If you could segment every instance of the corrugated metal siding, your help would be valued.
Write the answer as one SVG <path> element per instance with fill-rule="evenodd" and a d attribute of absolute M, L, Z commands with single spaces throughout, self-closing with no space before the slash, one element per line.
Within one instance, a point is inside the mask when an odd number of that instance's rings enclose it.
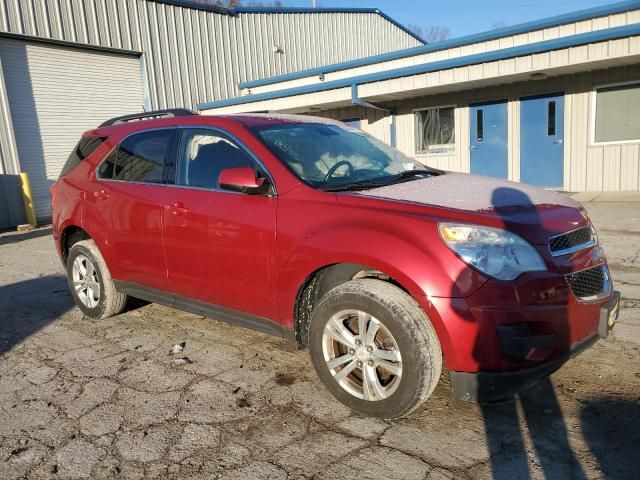
<path fill-rule="evenodd" d="M 502 38 L 443 50 L 344 70 L 325 73 L 323 82 L 329 81 L 410 66 L 455 58 L 468 55 L 481 53 L 548 40 L 571 36 L 576 34 L 596 31 L 640 22 L 640 9 L 628 12 L 579 22 Z M 304 78 L 253 88 L 252 93 L 260 93 L 306 85 L 314 84 L 318 82 L 317 76 Z M 539 61 L 556 65 L 564 61 L 567 51 L 555 55 L 553 51 L 549 57 L 543 55 Z M 500 70 L 503 74 L 515 65 L 515 61 L 506 61 L 501 65 L 495 64 L 495 68 Z M 484 74 L 480 68 L 476 68 L 478 76 Z"/>
<path fill-rule="evenodd" d="M 243 13 L 233 16 L 143 0 L 1 0 L 0 5 L 0 31 L 145 52 L 146 58 L 146 74 L 149 82 L 152 108 L 163 108 L 179 106 L 194 107 L 199 103 L 238 95 L 237 83 L 243 81 L 260 78 L 420 45 L 415 38 L 375 13 Z M 274 46 L 280 47 L 285 53 L 274 53 Z"/>
<path fill-rule="evenodd" d="M 104 119 L 142 109 L 143 95 L 139 58 L 117 54 L 0 38 L 0 56 L 4 70 L 4 78 L 8 95 L 21 171 L 29 173 L 38 218 L 48 218 L 50 214 L 49 187 L 58 177 L 61 169 L 73 147 L 84 131 L 101 123 Z"/>
<path fill-rule="evenodd" d="M 509 180 L 520 181 L 520 98 L 530 95 L 565 92 L 564 131 L 564 189 L 568 191 L 640 190 L 640 142 L 608 145 L 591 145 L 590 121 L 592 113 L 593 87 L 606 84 L 640 80 L 640 64 L 621 67 L 562 76 L 540 81 L 521 82 L 492 87 L 426 96 L 386 103 L 397 109 L 397 148 L 430 166 L 447 170 L 470 172 L 469 141 L 470 118 L 468 104 L 476 102 L 503 99 L 508 101 L 509 118 L 508 122 Z M 423 155 L 415 153 L 414 126 L 414 109 L 455 104 L 457 108 L 455 117 L 456 151 L 450 155 Z M 363 118 L 362 129 L 388 143 L 389 116 L 381 116 L 381 111 L 349 107 L 308 113 L 336 119 Z"/>

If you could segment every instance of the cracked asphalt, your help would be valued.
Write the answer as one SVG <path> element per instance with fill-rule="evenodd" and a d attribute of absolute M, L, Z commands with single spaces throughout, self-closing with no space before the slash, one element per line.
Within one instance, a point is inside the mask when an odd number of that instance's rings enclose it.
<path fill-rule="evenodd" d="M 282 340 L 153 304 L 135 304 L 123 315 L 101 321 L 87 320 L 74 306 L 48 229 L 0 235 L 0 478 L 127 478 L 330 479 L 577 478 L 637 479 L 640 475 L 637 459 L 640 447 L 640 203 L 593 203 L 586 205 L 600 233 L 616 284 L 623 296 L 621 316 L 612 336 L 568 363 L 550 379 L 523 393 L 515 403 L 487 407 L 451 400 L 446 374 L 428 403 L 406 419 L 390 422 L 357 416 L 332 398 L 316 377 L 306 352 Z M 168 353 L 175 344 L 185 341 L 187 347 L 177 355 Z"/>

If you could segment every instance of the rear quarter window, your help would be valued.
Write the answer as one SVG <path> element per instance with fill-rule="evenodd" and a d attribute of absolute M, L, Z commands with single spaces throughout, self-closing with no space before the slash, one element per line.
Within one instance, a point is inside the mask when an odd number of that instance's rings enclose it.
<path fill-rule="evenodd" d="M 67 175 L 72 171 L 83 161 L 101 145 L 103 144 L 107 137 L 97 137 L 92 136 L 92 137 L 82 137 L 69 156 L 60 174 L 61 177 Z"/>

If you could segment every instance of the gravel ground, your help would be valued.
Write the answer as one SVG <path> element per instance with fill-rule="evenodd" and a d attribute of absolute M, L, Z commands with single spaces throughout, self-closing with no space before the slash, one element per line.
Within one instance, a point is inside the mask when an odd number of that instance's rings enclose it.
<path fill-rule="evenodd" d="M 587 205 L 608 255 L 616 286 L 623 294 L 623 310 L 614 334 L 563 367 L 547 381 L 522 394 L 516 403 L 487 407 L 451 400 L 446 375 L 425 406 L 406 419 L 388 422 L 355 415 L 332 398 L 317 379 L 305 350 L 297 350 L 285 341 L 156 305 L 132 305 L 128 313 L 100 322 L 85 319 L 73 304 L 48 229 L 0 235 L 0 478 L 206 478 L 263 479 L 360 477 L 370 479 L 527 478 L 577 478 L 637 479 L 640 439 L 640 203 L 592 203 Z M 181 354 L 168 354 L 173 345 L 184 341 L 187 345 Z"/>

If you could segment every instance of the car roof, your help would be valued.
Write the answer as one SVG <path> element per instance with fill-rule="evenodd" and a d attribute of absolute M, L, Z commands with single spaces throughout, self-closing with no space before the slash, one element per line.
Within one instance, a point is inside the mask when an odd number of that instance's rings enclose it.
<path fill-rule="evenodd" d="M 250 114 L 241 114 L 223 115 L 222 117 L 233 119 L 246 127 L 250 127 L 266 125 L 291 124 L 316 124 L 320 123 L 327 124 L 341 124 L 338 121 L 322 117 L 288 114 L 266 113 L 259 114 L 257 113 L 252 113 Z"/>
<path fill-rule="evenodd" d="M 250 114 L 212 115 L 196 115 L 133 120 L 97 128 L 88 132 L 89 135 L 108 135 L 129 134 L 141 130 L 177 126 L 200 125 L 223 126 L 224 121 L 231 121 L 247 128 L 266 125 L 297 124 L 323 124 L 340 125 L 341 122 L 331 119 L 320 117 L 300 115 L 265 113 L 261 114 L 254 113 Z"/>

